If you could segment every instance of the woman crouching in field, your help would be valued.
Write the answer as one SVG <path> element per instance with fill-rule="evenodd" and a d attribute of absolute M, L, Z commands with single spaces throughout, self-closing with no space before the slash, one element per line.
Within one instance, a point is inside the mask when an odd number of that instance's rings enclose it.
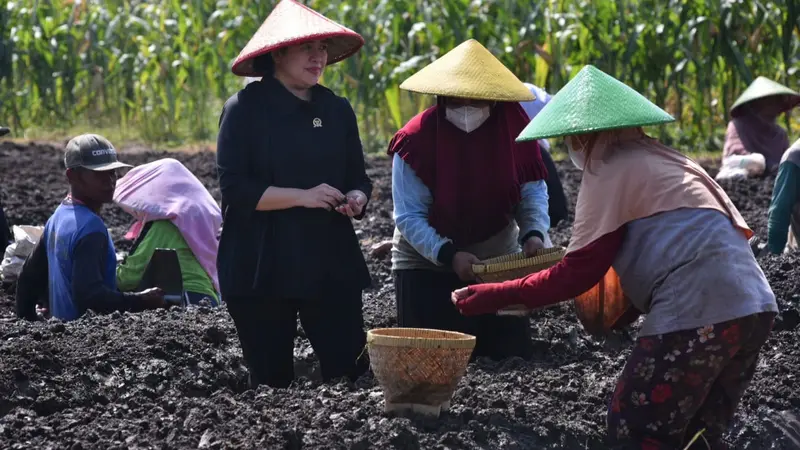
<path fill-rule="evenodd" d="M 617 383 L 608 410 L 609 438 L 631 441 L 641 449 L 679 449 L 700 430 L 713 449 L 726 448 L 722 440 L 742 396 L 754 374 L 760 349 L 769 336 L 777 309 L 776 299 L 750 248 L 748 238 L 753 234 L 729 198 L 696 162 L 644 134 L 641 127 L 675 120 L 628 86 L 588 65 L 553 98 L 520 135 L 519 140 L 565 136 L 571 160 L 583 173 L 575 214 L 573 234 L 564 260 L 551 268 L 522 278 L 501 283 L 474 285 L 453 292 L 453 301 L 464 315 L 486 314 L 517 303 L 537 308 L 578 297 L 577 305 L 601 288 L 610 293 L 609 286 L 622 286 L 614 298 L 605 297 L 606 305 L 630 301 L 629 311 L 647 313 L 637 341 Z"/>
<path fill-rule="evenodd" d="M 212 306 L 220 305 L 216 260 L 218 245 L 217 234 L 222 221 L 221 211 L 215 200 L 202 184 L 183 164 L 172 158 L 164 158 L 134 168 L 117 182 L 114 197 L 115 203 L 134 217 L 136 221 L 126 237 L 135 240 L 132 248 L 124 263 L 117 266 L 117 285 L 122 290 L 132 290 L 138 287 L 153 255 L 158 248 L 175 249 L 179 260 L 182 284 L 186 295 L 186 303 L 197 305 L 205 302 Z"/>

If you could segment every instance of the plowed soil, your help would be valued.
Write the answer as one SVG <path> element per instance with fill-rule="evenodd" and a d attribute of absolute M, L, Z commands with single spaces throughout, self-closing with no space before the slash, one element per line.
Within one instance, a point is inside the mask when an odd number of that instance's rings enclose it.
<path fill-rule="evenodd" d="M 69 324 L 56 321 L 29 323 L 13 319 L 13 285 L 0 294 L 0 448 L 107 449 L 136 448 L 288 448 L 406 449 L 491 448 L 603 449 L 606 406 L 613 384 L 628 355 L 635 329 L 600 342 L 585 334 L 568 304 L 535 314 L 530 320 L 537 351 L 530 360 L 478 361 L 470 365 L 453 398 L 451 410 L 437 419 L 407 418 L 384 414 L 381 390 L 370 372 L 355 383 L 324 384 L 319 381 L 314 354 L 299 328 L 296 346 L 298 382 L 290 388 L 246 390 L 246 373 L 234 327 L 224 307 L 99 316 L 90 315 Z M 798 449 L 800 427 L 794 418 L 800 411 L 800 342 L 797 328 L 800 321 L 800 281 L 797 256 L 764 256 L 759 260 L 776 293 L 782 314 L 766 347 L 756 376 L 745 396 L 729 437 L 738 449 Z M 0 143 L 0 176 L 3 199 L 11 224 L 43 225 L 66 191 L 60 144 L 22 144 Z M 367 328 L 396 326 L 393 288 L 387 259 L 370 257 L 370 246 L 390 238 L 392 230 L 389 161 L 379 158 L 369 160 L 369 173 L 376 185 L 370 216 L 357 225 L 375 282 L 363 299 Z M 773 178 L 724 184 L 751 226 L 764 238 Z M 125 160 L 135 165 L 169 155 L 183 161 L 219 200 L 213 153 L 155 153 L 140 149 L 122 152 Z M 120 251 L 130 245 L 121 238 L 131 220 L 119 208 L 108 207 L 103 213 Z M 568 195 L 574 204 L 580 174 L 567 162 L 558 165 Z M 555 229 L 553 243 L 567 245 L 570 220 Z"/>

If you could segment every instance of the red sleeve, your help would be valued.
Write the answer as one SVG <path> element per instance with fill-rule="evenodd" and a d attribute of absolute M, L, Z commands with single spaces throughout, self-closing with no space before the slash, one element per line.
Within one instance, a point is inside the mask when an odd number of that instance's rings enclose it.
<path fill-rule="evenodd" d="M 500 283 L 491 283 L 469 286 L 469 296 L 458 301 L 456 305 L 464 315 L 487 314 L 512 305 L 523 305 L 532 309 L 546 306 L 568 300 L 585 292 L 598 283 L 609 270 L 622 244 L 625 234 L 625 225 L 618 229 L 601 237 L 579 250 L 567 254 L 562 261 L 550 268 L 521 278 Z"/>

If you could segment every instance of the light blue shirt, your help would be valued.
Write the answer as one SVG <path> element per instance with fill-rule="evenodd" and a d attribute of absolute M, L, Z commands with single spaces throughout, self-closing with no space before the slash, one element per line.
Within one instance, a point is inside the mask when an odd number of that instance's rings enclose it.
<path fill-rule="evenodd" d="M 530 120 L 532 120 L 552 98 L 546 91 L 530 83 L 524 83 L 525 85 L 536 98 L 535 100 L 526 102 L 520 102 L 520 104 L 524 109 Z M 540 147 L 548 151 L 550 150 L 549 142 L 545 139 L 540 139 L 539 142 Z"/>
<path fill-rule="evenodd" d="M 442 236 L 428 223 L 428 212 L 433 202 L 433 197 L 429 189 L 399 155 L 395 154 L 393 158 L 392 173 L 392 188 L 395 224 L 402 235 L 419 254 L 436 265 L 441 265 L 437 258 L 441 247 L 452 240 Z M 547 238 L 550 226 L 548 194 L 545 180 L 525 183 L 521 189 L 521 201 L 517 209 L 515 217 L 520 230 L 519 234 L 520 240 L 531 231 L 537 231 Z"/>

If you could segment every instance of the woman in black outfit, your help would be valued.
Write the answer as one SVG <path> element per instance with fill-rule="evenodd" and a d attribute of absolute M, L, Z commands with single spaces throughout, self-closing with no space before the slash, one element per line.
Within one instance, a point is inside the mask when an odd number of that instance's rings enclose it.
<path fill-rule="evenodd" d="M 317 83 L 325 66 L 339 61 L 357 52 L 364 42 L 360 35 L 291 0 L 281 1 L 235 61 L 232 71 L 239 76 L 264 77 L 246 86 L 226 102 L 221 115 L 217 147 L 217 166 L 223 202 L 223 225 L 218 254 L 218 271 L 222 296 L 235 323 L 250 372 L 251 388 L 261 384 L 286 388 L 294 378 L 293 353 L 298 312 L 304 330 L 318 357 L 324 381 L 345 376 L 355 379 L 367 370 L 362 310 L 362 290 L 372 283 L 351 219 L 361 220 L 373 187 L 367 175 L 355 113 L 348 101 Z"/>

